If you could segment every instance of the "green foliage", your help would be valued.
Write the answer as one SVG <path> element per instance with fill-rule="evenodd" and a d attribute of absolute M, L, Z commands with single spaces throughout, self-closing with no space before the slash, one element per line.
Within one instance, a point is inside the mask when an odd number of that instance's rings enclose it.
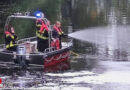
<path fill-rule="evenodd" d="M 61 15 L 61 0 L 47 0 L 46 5 L 48 5 L 44 8 L 46 8 L 45 12 L 46 11 L 48 17 L 52 22 L 53 23 L 57 20 L 58 20 L 62 19 L 59 17 L 61 17 L 60 13 Z"/>
<path fill-rule="evenodd" d="M 47 17 L 51 22 L 51 24 L 54 24 L 55 21 L 60 19 L 61 5 L 61 1 L 63 0 L 23 0 L 19 1 L 19 0 L 14 4 L 13 5 L 12 4 L 13 8 L 11 8 L 11 12 L 13 13 L 18 12 L 22 12 L 31 11 L 29 12 L 33 13 L 37 10 L 38 10 L 42 11 L 45 15 L 45 17 Z M 31 22 L 27 20 L 15 19 L 13 23 L 13 25 L 17 34 L 18 34 L 19 39 L 32 36 L 35 36 L 35 21 Z"/>
<path fill-rule="evenodd" d="M 24 12 L 29 11 L 33 13 L 34 12 L 37 10 L 41 10 L 40 11 L 44 12 L 45 16 L 52 22 L 54 22 L 58 19 L 59 20 L 61 16 L 60 17 L 61 7 L 62 0 L 21 0 L 20 2 L 19 0 L 19 4 L 17 1 L 17 3 L 13 5 L 12 12 Z"/>
<path fill-rule="evenodd" d="M 18 36 L 18 39 L 31 37 L 34 36 L 35 36 L 35 21 L 34 20 L 20 19 L 15 19 L 14 21 L 13 19 L 12 26 L 14 27 L 15 31 Z"/>

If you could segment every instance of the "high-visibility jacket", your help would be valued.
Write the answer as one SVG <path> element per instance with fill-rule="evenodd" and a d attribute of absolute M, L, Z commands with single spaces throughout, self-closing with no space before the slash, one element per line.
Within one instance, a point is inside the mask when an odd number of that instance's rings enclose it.
<path fill-rule="evenodd" d="M 42 19 L 37 19 L 36 22 L 36 36 L 41 39 L 45 39 L 44 40 L 48 39 L 48 28 Z"/>
<path fill-rule="evenodd" d="M 15 43 L 17 36 L 12 34 L 11 33 L 6 31 L 5 34 L 5 39 L 6 49 L 10 48 L 14 46 L 15 46 L 16 43 Z"/>

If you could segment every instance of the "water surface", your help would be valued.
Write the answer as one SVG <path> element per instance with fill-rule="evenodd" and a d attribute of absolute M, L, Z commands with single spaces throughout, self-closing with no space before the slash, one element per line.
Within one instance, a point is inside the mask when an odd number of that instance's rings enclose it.
<path fill-rule="evenodd" d="M 74 38 L 73 45 L 74 45 L 72 51 L 80 55 L 76 56 L 73 53 L 70 57 L 70 59 L 71 69 L 63 71 L 59 71 L 55 73 L 51 72 L 52 73 L 45 72 L 41 69 L 34 69 L 34 68 L 26 70 L 15 69 L 10 67 L 5 67 L 1 66 L 0 71 L 0 77 L 4 79 L 7 87 L 32 88 L 43 88 L 59 90 L 80 90 L 78 89 L 87 90 L 130 90 L 130 77 L 129 79 L 130 71 L 130 59 L 129 55 L 130 49 L 130 26 L 129 28 L 130 20 L 130 1 L 128 0 L 72 0 L 72 8 L 71 17 L 68 17 L 70 22 L 72 23 L 72 27 L 73 27 L 71 31 L 68 31 L 69 33 L 74 32 L 74 33 L 68 35 Z"/>

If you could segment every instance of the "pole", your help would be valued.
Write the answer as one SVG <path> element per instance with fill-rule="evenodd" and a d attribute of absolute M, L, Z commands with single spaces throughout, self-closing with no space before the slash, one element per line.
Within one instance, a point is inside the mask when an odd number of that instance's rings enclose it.
<path fill-rule="evenodd" d="M 49 20 L 45 18 L 46 19 L 44 19 L 47 26 L 48 26 L 48 30 L 49 40 L 48 39 L 49 45 L 49 52 L 51 52 L 52 51 L 51 46 L 51 42 L 52 34 L 52 30 Z"/>
<path fill-rule="evenodd" d="M 49 52 L 51 52 L 51 34 L 52 30 L 50 26 L 50 24 L 48 28 L 49 30 Z"/>

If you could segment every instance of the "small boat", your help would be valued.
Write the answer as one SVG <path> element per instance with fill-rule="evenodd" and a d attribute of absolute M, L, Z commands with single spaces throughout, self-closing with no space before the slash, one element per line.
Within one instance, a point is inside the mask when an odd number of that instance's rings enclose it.
<path fill-rule="evenodd" d="M 67 41 L 62 42 L 62 48 L 58 50 L 56 50 L 52 47 L 49 44 L 49 48 L 45 49 L 45 51 L 43 52 L 39 52 L 37 49 L 37 38 L 35 35 L 34 37 L 24 38 L 21 39 L 17 41 L 18 48 L 17 51 L 12 51 L 6 50 L 5 45 L 6 44 L 1 44 L 0 47 L 0 63 L 13 63 L 15 65 L 22 67 L 39 66 L 40 68 L 40 66 L 44 67 L 44 71 L 49 70 L 51 71 L 51 69 L 57 70 L 59 69 L 61 70 L 65 68 L 66 69 L 70 67 L 68 59 L 70 55 L 70 51 L 72 47 L 72 39 L 68 37 L 66 40 Z M 11 21 L 16 19 L 20 20 L 23 19 L 36 20 L 36 18 L 35 16 L 23 15 L 19 14 L 21 15 L 14 15 L 8 16 L 8 17 L 5 24 L 5 28 L 9 25 Z M 49 36 L 51 36 L 50 34 Z"/>

